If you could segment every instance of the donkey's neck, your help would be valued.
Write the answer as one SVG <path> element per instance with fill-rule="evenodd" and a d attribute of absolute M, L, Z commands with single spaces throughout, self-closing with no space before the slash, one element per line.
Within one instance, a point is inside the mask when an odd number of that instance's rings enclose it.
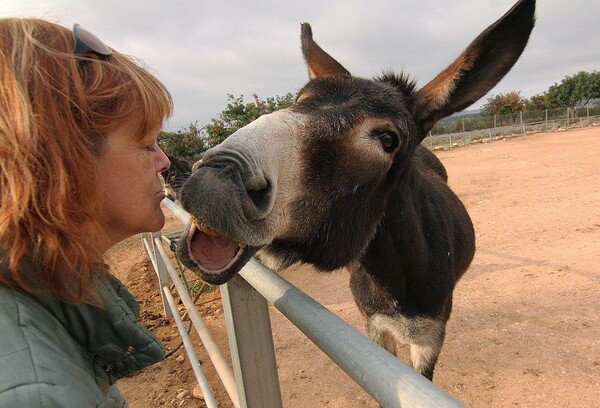
<path fill-rule="evenodd" d="M 422 210 L 419 195 L 418 187 L 420 176 L 412 165 L 399 180 L 388 199 L 384 215 L 378 226 L 376 233 L 359 261 L 362 266 L 373 275 L 384 279 L 393 276 L 396 281 L 399 276 L 408 277 L 414 275 L 419 275 L 424 268 L 427 261 L 427 247 L 422 225 Z"/>
<path fill-rule="evenodd" d="M 403 293 L 408 286 L 428 286 L 441 277 L 449 281 L 449 285 L 453 286 L 470 264 L 474 251 L 474 234 L 472 224 L 464 207 L 460 201 L 447 185 L 447 176 L 444 167 L 431 152 L 419 147 L 410 165 L 398 180 L 388 199 L 384 216 L 378 227 L 377 232 L 358 262 L 361 272 L 369 275 L 384 286 L 393 287 L 396 293 Z"/>

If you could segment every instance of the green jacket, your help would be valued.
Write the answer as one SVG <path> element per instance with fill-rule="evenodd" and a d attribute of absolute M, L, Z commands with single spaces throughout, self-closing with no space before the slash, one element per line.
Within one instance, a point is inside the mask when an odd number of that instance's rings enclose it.
<path fill-rule="evenodd" d="M 140 306 L 119 280 L 111 275 L 105 275 L 97 279 L 98 291 L 106 306 L 102 309 L 89 305 L 68 303 L 49 295 L 32 295 L 0 285 L 0 408 L 34 407 L 100 407 L 105 408 L 126 407 L 127 403 L 114 384 L 121 377 L 135 372 L 164 358 L 164 348 L 158 339 L 137 321 Z"/>

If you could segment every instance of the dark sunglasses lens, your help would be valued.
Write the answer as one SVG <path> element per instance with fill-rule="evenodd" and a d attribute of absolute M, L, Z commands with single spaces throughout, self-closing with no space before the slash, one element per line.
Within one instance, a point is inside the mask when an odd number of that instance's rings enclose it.
<path fill-rule="evenodd" d="M 101 56 L 108 56 L 112 54 L 112 50 L 97 37 L 88 31 L 82 28 L 79 24 L 75 24 L 73 28 L 73 34 L 75 42 L 73 53 L 76 55 L 83 55 L 92 52 Z"/>

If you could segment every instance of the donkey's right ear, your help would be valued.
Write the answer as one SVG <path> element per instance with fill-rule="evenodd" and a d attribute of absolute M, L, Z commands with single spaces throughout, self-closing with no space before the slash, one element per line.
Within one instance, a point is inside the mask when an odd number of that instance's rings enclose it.
<path fill-rule="evenodd" d="M 351 74 L 339 63 L 322 49 L 319 45 L 314 42 L 312 34 L 312 29 L 308 23 L 301 23 L 301 38 L 302 50 L 308 69 L 310 79 L 327 76 L 351 76 Z"/>
<path fill-rule="evenodd" d="M 438 120 L 466 108 L 483 96 L 498 83 L 517 61 L 525 47 L 535 23 L 535 0 L 520 0 L 506 14 L 480 34 L 465 50 L 459 57 L 436 77 L 416 93 L 416 115 L 421 127 L 421 133 L 423 137 L 428 133 Z"/>

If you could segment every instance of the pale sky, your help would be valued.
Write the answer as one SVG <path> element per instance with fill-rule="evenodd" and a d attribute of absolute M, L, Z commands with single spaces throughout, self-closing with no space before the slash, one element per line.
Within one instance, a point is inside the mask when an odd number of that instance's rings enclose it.
<path fill-rule="evenodd" d="M 195 121 L 202 127 L 226 107 L 227 94 L 243 95 L 248 102 L 254 92 L 263 98 L 298 91 L 308 79 L 300 50 L 300 22 L 311 23 L 315 40 L 354 75 L 370 78 L 390 69 L 407 72 L 422 86 L 448 65 L 484 29 L 512 7 L 514 0 L 331 0 L 286 2 L 261 0 L 251 1 L 66 0 L 0 0 L 0 16 L 36 16 L 70 27 L 77 22 L 116 50 L 140 58 L 164 82 L 174 97 L 175 113 L 164 128 L 176 131 Z M 514 90 L 527 97 L 546 91 L 552 84 L 580 71 L 600 70 L 600 1 L 580 0 L 537 0 L 537 23 L 525 52 L 511 72 L 486 96 L 471 107 L 480 107 L 489 96 Z"/>

